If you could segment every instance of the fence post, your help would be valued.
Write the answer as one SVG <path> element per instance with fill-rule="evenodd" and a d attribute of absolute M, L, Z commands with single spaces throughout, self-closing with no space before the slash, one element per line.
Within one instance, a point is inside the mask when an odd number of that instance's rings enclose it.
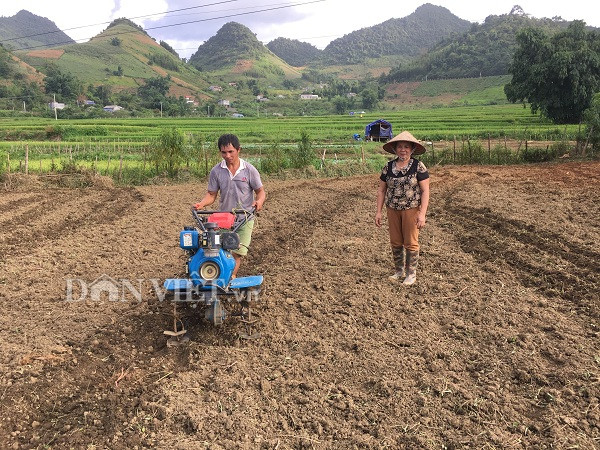
<path fill-rule="evenodd" d="M 26 176 L 28 174 L 29 160 L 29 148 L 28 144 L 26 144 L 25 153 L 25 172 Z"/>
<path fill-rule="evenodd" d="M 488 133 L 488 160 L 491 164 L 491 140 L 490 133 Z"/>
<path fill-rule="evenodd" d="M 122 179 L 122 173 L 123 161 L 123 157 L 121 153 L 120 157 L 120 161 L 119 168 L 118 179 L 120 183 Z"/>
<path fill-rule="evenodd" d="M 10 153 L 7 153 L 7 173 L 10 174 Z"/>
<path fill-rule="evenodd" d="M 453 141 L 453 164 L 456 164 L 456 137 L 454 134 Z"/>

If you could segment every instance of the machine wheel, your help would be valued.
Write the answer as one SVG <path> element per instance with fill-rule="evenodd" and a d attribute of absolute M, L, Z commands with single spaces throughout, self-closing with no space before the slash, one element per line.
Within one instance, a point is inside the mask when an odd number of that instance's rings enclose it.
<path fill-rule="evenodd" d="M 227 312 L 220 301 L 217 299 L 210 305 L 209 305 L 205 311 L 205 318 L 216 326 L 222 324 L 226 318 Z"/>

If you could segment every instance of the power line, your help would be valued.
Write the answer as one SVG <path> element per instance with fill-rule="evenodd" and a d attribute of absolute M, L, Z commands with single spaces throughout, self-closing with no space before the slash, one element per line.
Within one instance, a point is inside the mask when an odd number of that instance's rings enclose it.
<path fill-rule="evenodd" d="M 327 0 L 313 0 L 305 2 L 290 4 L 246 12 L 230 14 L 226 15 L 209 18 L 201 19 L 173 24 L 145 28 L 139 27 L 145 31 L 179 26 L 228 18 L 248 15 L 277 10 L 289 8 L 297 6 L 302 6 L 310 4 L 325 2 Z M 43 44 L 34 46 L 24 47 L 15 50 L 29 50 L 39 48 L 54 47 L 71 44 L 70 41 L 51 44 Z M 110 37 L 138 32 L 136 31 L 128 31 L 126 32 L 121 32 L 107 35 L 106 37 Z M 86 41 L 93 38 L 93 36 L 89 38 L 76 39 L 76 41 Z M 233 2 L 238 0 L 229 0 Z"/>
<path fill-rule="evenodd" d="M 201 8 L 205 7 L 218 5 L 226 3 L 230 3 L 240 1 L 238 0 L 223 0 L 223 1 L 202 5 L 172 10 L 164 12 L 156 13 L 145 15 L 128 18 L 128 20 L 131 20 L 149 17 L 183 11 Z M 0 42 L 4 43 L 20 39 L 23 39 L 51 34 L 68 31 L 91 27 L 104 25 L 112 23 L 112 22 L 104 22 L 100 23 L 69 28 L 65 28 L 67 29 L 40 33 L 7 39 Z"/>

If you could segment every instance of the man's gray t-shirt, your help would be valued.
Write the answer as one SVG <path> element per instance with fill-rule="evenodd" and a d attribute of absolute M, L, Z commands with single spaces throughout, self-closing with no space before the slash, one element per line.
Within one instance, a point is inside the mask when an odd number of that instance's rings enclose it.
<path fill-rule="evenodd" d="M 258 170 L 252 165 L 240 158 L 240 166 L 234 176 L 228 169 L 224 160 L 220 163 L 213 167 L 210 173 L 207 190 L 210 192 L 220 192 L 220 198 L 219 211 L 231 211 L 238 208 L 249 210 L 254 202 L 254 191 L 261 188 L 262 184 Z"/>

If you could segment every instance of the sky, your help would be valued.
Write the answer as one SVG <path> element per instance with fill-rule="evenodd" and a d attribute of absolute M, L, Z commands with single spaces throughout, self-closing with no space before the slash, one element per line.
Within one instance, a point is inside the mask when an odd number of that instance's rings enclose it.
<path fill-rule="evenodd" d="M 321 49 L 325 48 L 329 42 L 359 29 L 379 24 L 389 19 L 406 17 L 427 1 L 399 0 L 378 3 L 374 8 L 370 1 L 348 0 L 99 0 L 88 1 L 76 0 L 25 0 L 13 1 L 1 0 L 0 5 L 0 16 L 10 17 L 22 9 L 51 20 L 70 37 L 78 42 L 84 42 L 104 30 L 111 21 L 117 18 L 126 17 L 145 28 L 149 35 L 170 45 L 183 57 L 187 58 L 196 51 L 201 44 L 215 34 L 226 23 L 232 21 L 244 24 L 254 32 L 259 40 L 266 44 L 278 36 L 307 42 Z M 482 23 L 488 15 L 508 14 L 514 5 L 518 5 L 528 14 L 537 18 L 558 16 L 566 20 L 580 19 L 593 26 L 600 27 L 600 2 L 588 0 L 497 0 L 490 2 L 479 0 L 431 0 L 427 3 L 444 7 L 460 18 L 473 22 Z"/>

